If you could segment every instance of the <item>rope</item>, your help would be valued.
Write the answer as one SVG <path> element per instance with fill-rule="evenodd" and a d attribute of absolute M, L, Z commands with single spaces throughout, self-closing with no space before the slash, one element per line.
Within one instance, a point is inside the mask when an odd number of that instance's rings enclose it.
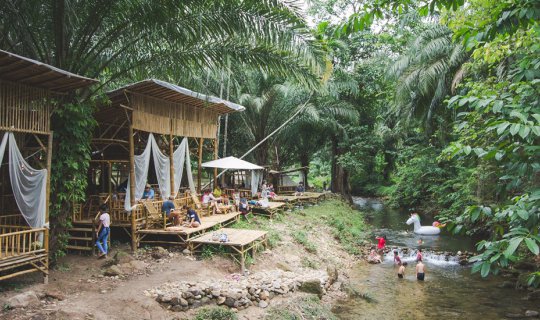
<path fill-rule="evenodd" d="M 239 159 L 243 159 L 244 158 L 252 152 L 263 143 L 267 140 L 284 127 L 306 108 L 313 94 L 313 90 L 309 96 L 305 103 L 287 120 L 281 125 L 277 128 L 271 133 L 259 142 L 240 157 Z M 210 185 L 214 180 L 213 177 L 209 182 L 202 187 L 202 189 L 204 189 Z M 215 177 L 218 178 L 230 169 L 225 169 Z"/>

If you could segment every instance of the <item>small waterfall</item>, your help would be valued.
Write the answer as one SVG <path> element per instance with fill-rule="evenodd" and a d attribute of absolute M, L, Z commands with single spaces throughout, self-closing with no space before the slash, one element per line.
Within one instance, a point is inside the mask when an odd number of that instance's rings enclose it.
<path fill-rule="evenodd" d="M 429 264 L 440 266 L 450 266 L 459 265 L 459 260 L 457 256 L 446 254 L 439 254 L 434 252 L 423 250 L 422 254 L 424 263 Z M 393 250 L 397 250 L 402 262 L 415 263 L 417 255 L 417 250 L 410 249 L 406 250 L 398 249 L 394 249 L 385 254 L 384 261 L 388 261 L 393 262 L 394 256 Z"/>

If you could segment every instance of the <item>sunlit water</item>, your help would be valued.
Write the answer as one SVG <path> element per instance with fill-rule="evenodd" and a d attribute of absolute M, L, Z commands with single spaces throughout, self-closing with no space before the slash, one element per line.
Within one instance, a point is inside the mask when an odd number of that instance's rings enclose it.
<path fill-rule="evenodd" d="M 412 231 L 412 227 L 405 224 L 408 214 L 404 211 L 386 209 L 379 200 L 356 198 L 355 202 L 364 210 L 370 210 L 370 223 L 375 227 L 374 236 L 385 234 L 388 239 L 387 244 L 391 246 L 406 247 L 414 249 L 407 254 L 400 253 L 402 260 L 409 262 L 404 279 L 397 279 L 397 268 L 393 263 L 392 252 L 385 256 L 382 264 L 374 265 L 361 264 L 351 271 L 351 284 L 364 294 L 368 295 L 373 301 L 357 298 L 339 302 L 334 311 L 341 319 L 504 319 L 507 313 L 523 313 L 527 310 L 536 310 L 540 309 L 535 302 L 523 300 L 526 295 L 526 291 L 519 291 L 509 288 L 497 288 L 501 283 L 510 280 L 499 277 L 482 278 L 477 275 L 472 275 L 469 267 L 461 267 L 456 258 L 449 256 L 443 252 L 469 251 L 474 250 L 474 240 L 466 237 L 456 237 L 443 233 L 438 236 L 417 236 Z M 426 278 L 423 283 L 415 279 L 416 248 L 423 248 L 425 252 Z M 421 225 L 432 225 L 424 217 Z"/>

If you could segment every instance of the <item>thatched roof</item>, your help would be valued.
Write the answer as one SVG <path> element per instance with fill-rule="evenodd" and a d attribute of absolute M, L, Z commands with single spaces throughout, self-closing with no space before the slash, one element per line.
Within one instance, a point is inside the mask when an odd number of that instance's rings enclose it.
<path fill-rule="evenodd" d="M 147 96 L 175 103 L 180 103 L 202 108 L 207 108 L 220 114 L 223 114 L 245 110 L 245 107 L 216 97 L 195 92 L 185 88 L 163 81 L 155 79 L 148 79 L 142 81 L 127 85 L 107 93 L 113 104 L 128 104 L 124 92 L 130 92 Z"/>
<path fill-rule="evenodd" d="M 0 50 L 0 80 L 16 83 L 20 83 L 26 85 L 56 92 L 62 93 L 85 87 L 97 82 L 96 80 L 80 76 L 35 60 L 23 57 L 6 51 Z"/>

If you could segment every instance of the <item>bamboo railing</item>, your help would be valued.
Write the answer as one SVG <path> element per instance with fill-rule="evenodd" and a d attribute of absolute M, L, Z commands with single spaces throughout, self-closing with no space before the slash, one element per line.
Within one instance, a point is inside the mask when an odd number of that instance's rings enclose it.
<path fill-rule="evenodd" d="M 24 218 L 21 214 L 11 214 L 13 215 L 8 215 L 0 216 L 0 226 L 24 226 L 27 224 Z"/>
<path fill-rule="evenodd" d="M 0 234 L 0 262 L 5 259 L 13 257 L 21 256 L 30 254 L 45 253 L 48 251 L 48 229 L 42 228 L 31 229 L 30 227 L 21 227 L 9 226 L 9 228 L 2 226 L 2 234 Z M 4 233 L 4 229 L 13 231 Z M 18 228 L 20 230 L 13 230 Z"/>

